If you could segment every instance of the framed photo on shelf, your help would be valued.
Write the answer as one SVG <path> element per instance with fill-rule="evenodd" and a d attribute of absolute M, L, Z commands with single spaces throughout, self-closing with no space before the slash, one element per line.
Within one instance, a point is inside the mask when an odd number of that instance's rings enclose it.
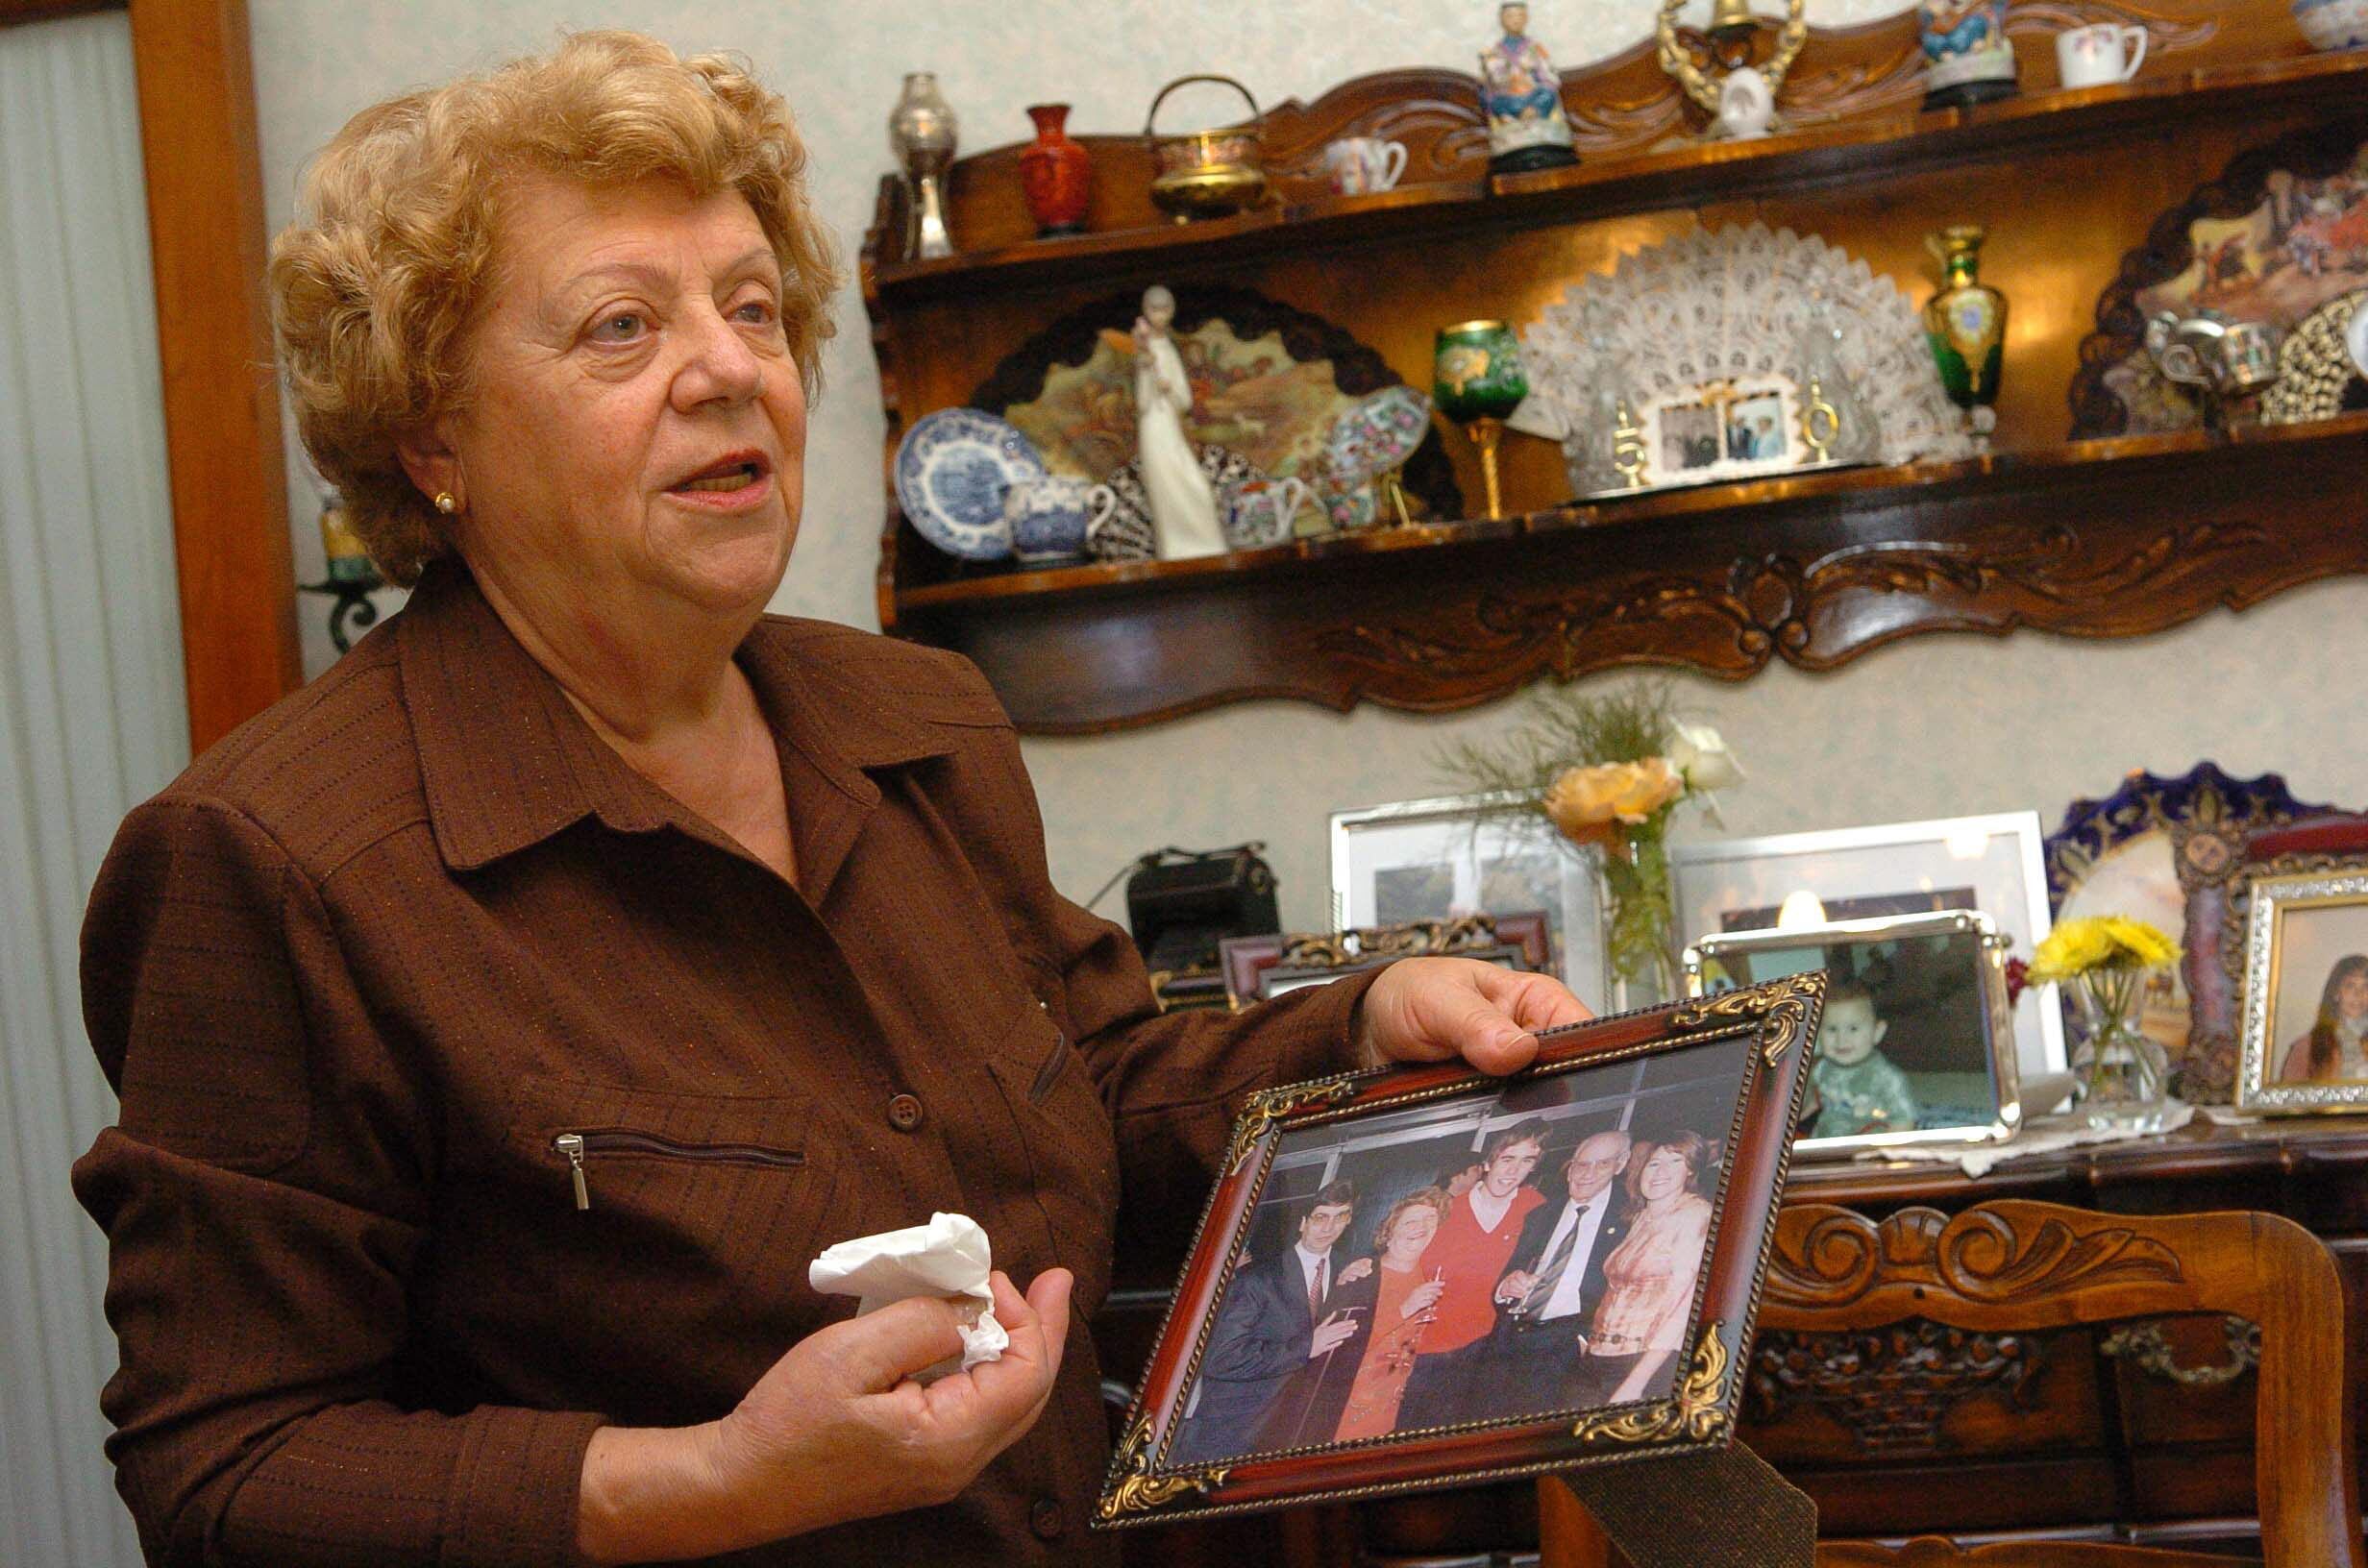
<path fill-rule="evenodd" d="M 1823 975 L 1807 974 L 1544 1033 L 1535 1064 L 1505 1079 L 1452 1064 L 1385 1068 L 1265 1090 L 1247 1100 L 1115 1455 L 1093 1523 L 1103 1528 L 1435 1487 L 1723 1447 L 1731 1440 L 1774 1214 L 1823 1001 Z"/>
<path fill-rule="evenodd" d="M 2029 957 L 2052 925 L 2041 854 L 2042 833 L 2036 811 L 2019 812 L 1671 845 L 1669 852 L 1673 902 L 1680 944 L 1690 945 L 1706 936 L 1775 927 L 1789 900 L 1797 912 L 1794 923 L 1812 924 L 1958 909 L 1978 911 L 1990 919 L 2008 956 Z M 2061 1010 L 2028 1005 L 2013 1010 L 2016 1063 L 2022 1081 L 2064 1070 L 2066 1058 Z"/>
<path fill-rule="evenodd" d="M 2017 1062 L 2003 947 L 1991 919 L 1977 911 L 1962 909 L 1748 933 L 1705 935 L 1686 950 L 1684 964 L 1690 994 L 1702 995 L 1820 969 L 1828 976 L 1821 1029 L 1812 1066 L 1808 1118 L 1796 1146 L 1804 1154 L 1838 1154 L 1907 1144 L 1988 1142 L 2010 1139 L 2020 1125 Z"/>
<path fill-rule="evenodd" d="M 1481 809 L 1520 797 L 1507 795 L 1471 795 L 1422 799 L 1336 812 L 1330 818 L 1332 922 L 1338 930 L 1455 919 L 1468 915 L 1542 910 L 1547 919 L 1552 957 L 1542 968 L 1558 974 L 1585 1001 L 1601 1011 L 1609 992 L 1598 879 L 1591 862 L 1563 844 L 1542 819 L 1532 824 L 1480 817 Z"/>
<path fill-rule="evenodd" d="M 1550 932 L 1545 914 L 1533 911 L 1347 931 L 1337 935 L 1259 935 L 1221 940 L 1220 964 L 1233 1009 L 1307 986 L 1326 983 L 1344 974 L 1412 956 L 1464 956 L 1523 971 L 1550 971 Z"/>
<path fill-rule="evenodd" d="M 1647 400 L 1639 412 L 1645 445 L 1644 483 L 1649 487 L 1722 481 L 1783 471 L 1809 461 L 1812 455 L 1803 434 L 1801 396 L 1794 382 L 1788 377 L 1771 375 L 1714 381 Z"/>
<path fill-rule="evenodd" d="M 2254 876 L 2249 882 L 2242 1050 L 2235 1098 L 2240 1109 L 2269 1113 L 2368 1112 L 2368 855 L 2324 869 Z"/>

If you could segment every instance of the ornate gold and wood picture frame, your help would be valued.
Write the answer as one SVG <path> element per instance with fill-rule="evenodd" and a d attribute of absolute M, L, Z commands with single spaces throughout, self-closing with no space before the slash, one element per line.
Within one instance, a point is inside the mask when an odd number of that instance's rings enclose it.
<path fill-rule="evenodd" d="M 2322 858 L 2312 870 L 2292 870 L 2293 859 L 2251 878 L 2246 887 L 2247 929 L 2242 1003 L 2242 1050 L 2235 1099 L 2240 1110 L 2280 1114 L 2368 1112 L 2368 855 Z"/>
<path fill-rule="evenodd" d="M 1236 1126 L 1187 1264 L 1126 1422 L 1093 1523 L 1101 1528 L 1418 1490 L 1721 1448 L 1731 1440 L 1769 1238 L 1824 995 L 1824 975 L 1812 973 L 1547 1032 L 1532 1066 L 1501 1079 L 1457 1065 L 1388 1067 L 1253 1094 Z"/>
<path fill-rule="evenodd" d="M 1809 1103 L 1798 1144 L 1800 1154 L 1840 1156 L 1905 1144 L 1994 1142 L 2012 1137 L 2021 1119 L 2012 1011 L 2005 975 L 2006 944 L 1992 920 L 1975 910 L 1948 911 L 1702 937 L 1685 950 L 1684 966 L 1689 992 L 1699 996 L 1818 969 L 1828 976 L 1821 1034 L 1810 1067 Z"/>

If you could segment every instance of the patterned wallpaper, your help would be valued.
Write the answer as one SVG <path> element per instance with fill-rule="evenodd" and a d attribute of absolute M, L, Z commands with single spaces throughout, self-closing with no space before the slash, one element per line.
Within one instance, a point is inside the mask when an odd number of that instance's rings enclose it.
<path fill-rule="evenodd" d="M 654 0 L 511 0 L 489 8 L 445 0 L 359 8 L 319 0 L 251 0 L 267 202 L 276 224 L 287 216 L 301 161 L 351 114 L 386 94 L 547 46 L 566 28 L 625 25 L 655 34 L 681 49 L 738 49 L 792 102 L 814 152 L 818 199 L 851 258 L 889 158 L 883 126 L 904 70 L 934 69 L 959 116 L 968 151 L 1025 138 L 1024 104 L 1067 98 L 1074 131 L 1134 131 L 1160 84 L 1190 71 L 1221 70 L 1241 78 L 1264 104 L 1315 97 L 1345 77 L 1418 62 L 1465 68 L 1494 27 L 1490 1 L 1315 0 L 1281 7 L 1233 1 L 1052 0 L 997 8 L 941 0 L 715 9 Z M 2355 698 L 2317 671 L 2338 626 L 2353 640 L 2368 616 L 2368 582 L 2345 581 L 2293 593 L 2240 618 L 2220 614 L 2160 638 L 2092 645 L 2045 638 L 1924 638 L 1821 677 L 1777 669 L 1739 686 L 1688 679 L 1684 699 L 1730 734 L 1755 777 L 1726 803 L 1729 831 L 1749 834 L 2036 806 L 2050 821 L 2074 795 L 2105 793 L 2130 768 L 2180 772 L 2204 756 L 2242 773 L 2282 768 L 2302 796 L 2368 802 Z M 1121 737 L 1027 743 L 1059 885 L 1081 897 L 1142 848 L 1265 839 L 1280 879 L 1286 922 L 1299 929 L 1322 924 L 1328 885 L 1326 817 L 1334 809 L 1440 793 L 1432 756 L 1445 738 L 1492 733 L 1516 716 L 1512 701 L 1443 719 L 1249 703 Z M 880 507 L 878 387 L 857 299 L 843 297 L 808 453 L 807 509 L 796 558 L 776 607 L 869 626 Z M 1650 29 L 1652 0 L 1535 0 L 1532 31 L 1566 63 L 1616 52 Z M 1811 0 L 1812 20 L 1837 26 L 1903 10 L 1896 0 Z M 295 531 L 300 577 L 317 580 L 320 546 L 300 482 Z M 307 601 L 308 668 L 333 656 Z"/>

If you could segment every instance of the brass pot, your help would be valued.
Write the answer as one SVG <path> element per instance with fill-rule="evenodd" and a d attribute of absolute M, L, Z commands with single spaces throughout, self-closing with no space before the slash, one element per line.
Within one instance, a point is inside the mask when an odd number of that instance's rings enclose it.
<path fill-rule="evenodd" d="M 1263 145 L 1256 103 L 1246 87 L 1228 76 L 1189 75 L 1169 83 L 1154 99 L 1143 133 L 1151 150 L 1154 171 L 1150 193 L 1153 204 L 1181 223 L 1202 217 L 1223 216 L 1255 206 L 1265 197 L 1267 181 L 1262 165 Z M 1162 135 L 1155 129 L 1157 111 L 1167 96 L 1178 86 L 1204 82 L 1233 86 L 1249 104 L 1251 118 L 1246 126 Z"/>

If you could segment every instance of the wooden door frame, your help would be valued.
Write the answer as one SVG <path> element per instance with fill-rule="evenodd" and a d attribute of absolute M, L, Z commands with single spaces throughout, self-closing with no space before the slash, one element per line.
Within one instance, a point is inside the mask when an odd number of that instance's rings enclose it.
<path fill-rule="evenodd" d="M 191 746 L 198 752 L 301 682 L 302 671 L 280 404 L 264 283 L 266 243 L 250 37 L 245 0 L 0 0 L 0 26 L 118 8 L 130 15 L 158 317 L 163 402 Z"/>

